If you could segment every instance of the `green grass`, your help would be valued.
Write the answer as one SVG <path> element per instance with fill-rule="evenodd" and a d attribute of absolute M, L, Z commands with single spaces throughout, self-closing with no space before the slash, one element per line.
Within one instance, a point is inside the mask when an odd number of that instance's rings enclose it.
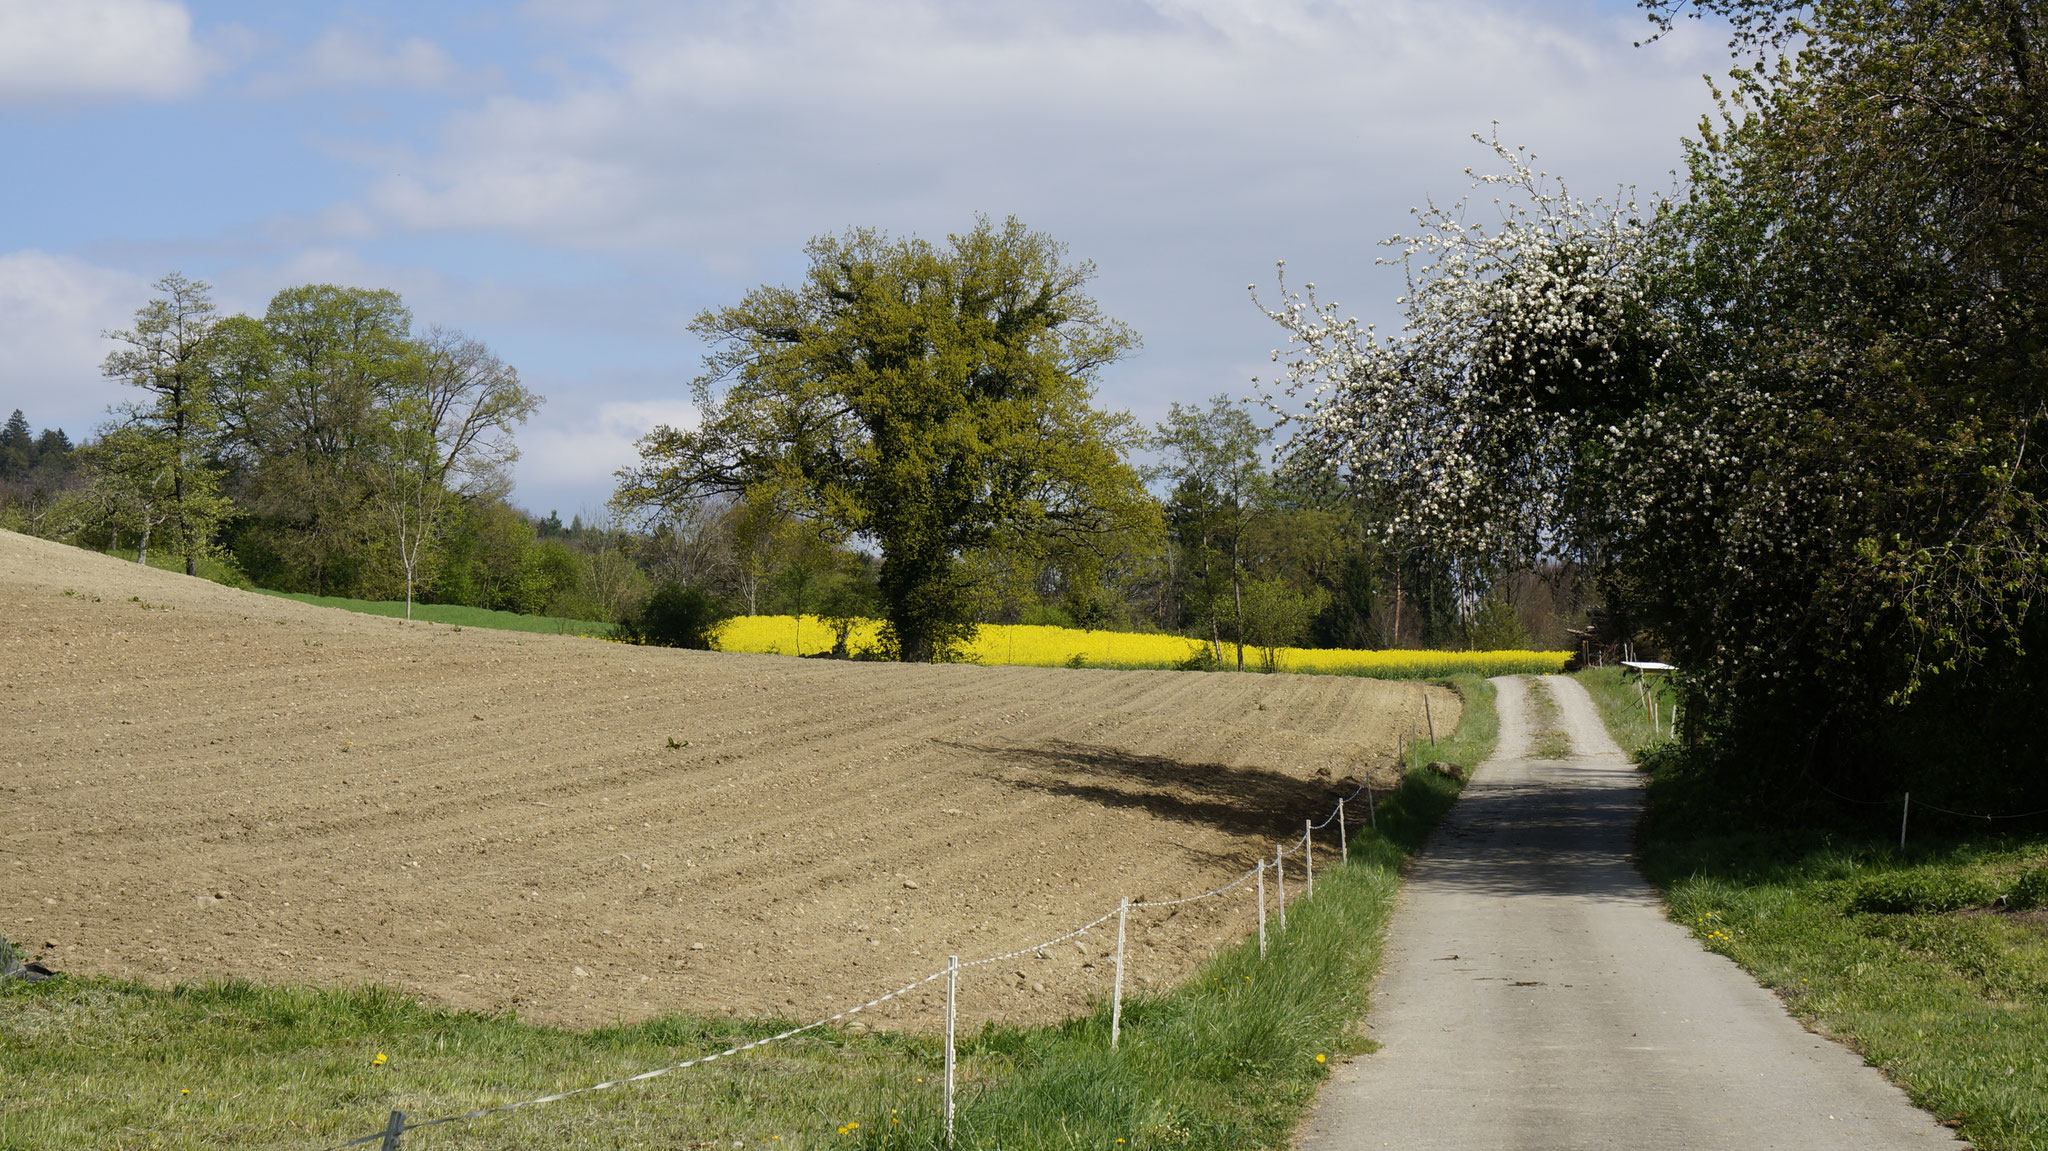
<path fill-rule="evenodd" d="M 1833 828 L 1798 804 L 1801 817 L 1763 824 L 1758 796 L 1729 796 L 1729 784 L 1705 767 L 1704 753 L 1666 744 L 1646 757 L 1652 774 L 1641 846 L 1645 873 L 1664 890 L 1672 919 L 1690 928 L 1704 946 L 1733 958 L 1818 1031 L 1841 1038 L 1906 1089 L 1914 1101 L 1987 1151 L 2048 1151 L 2048 914 L 2018 909 L 2048 903 L 2048 835 L 1948 838 L 1922 833 L 1901 852 L 1895 836 L 1843 821 Z M 1623 697 L 1626 713 L 1641 716 L 1631 697 Z"/>
<path fill-rule="evenodd" d="M 614 629 L 611 624 L 560 617 L 540 616 L 455 605 L 414 603 L 411 618 L 456 626 L 535 633 L 601 637 L 609 636 Z M 263 594 L 310 604 L 387 617 L 404 618 L 407 614 L 405 601 L 373 601 L 253 589 Z"/>
<path fill-rule="evenodd" d="M 196 566 L 198 577 L 223 585 L 253 590 L 253 586 L 232 558 L 221 552 L 199 556 Z M 145 566 L 184 575 L 185 565 L 183 555 L 157 550 L 149 554 Z M 101 553 L 134 563 L 135 553 L 133 548 L 109 551 Z"/>
<path fill-rule="evenodd" d="M 1643 705 L 1643 680 L 1616 665 L 1574 672 L 1574 677 L 1586 688 L 1616 744 L 1625 752 L 1634 755 L 1644 749 L 1668 742 L 1671 737 L 1671 719 L 1675 696 L 1665 675 L 1649 677 L 1647 686 L 1658 698 L 1658 724 L 1653 731 L 1648 709 Z"/>
<path fill-rule="evenodd" d="M 779 1031 L 781 1021 L 675 1016 L 584 1033 L 534 1026 L 510 1017 L 434 1010 L 386 989 L 313 990 L 226 983 L 161 990 L 106 978 L 0 983 L 0 1149 L 325 1147 L 378 1130 L 390 1109 L 420 1121 L 637 1072 Z M 1290 903 L 1288 932 L 1274 933 L 1266 960 L 1251 939 L 1216 956 L 1180 987 L 1126 1000 L 1120 1050 L 1107 1050 L 1108 1007 L 1051 1028 L 988 1027 L 961 1040 L 959 1148 L 1281 1148 L 1334 1062 L 1368 1047 L 1358 1030 L 1402 865 L 1457 796 L 1454 783 L 1417 772 L 1377 806 L 1377 829 L 1353 832 L 1349 867 L 1320 869 L 1314 899 Z M 407 1149 L 721 1147 L 938 1148 L 940 1047 L 933 1036 L 824 1030 L 657 1079 L 528 1109 L 408 1133 Z M 1496 728 L 1490 685 L 1469 676 L 1455 683 L 1467 701 L 1457 733 L 1420 752 L 1471 767 L 1491 748 Z"/>
<path fill-rule="evenodd" d="M 1533 676 L 1526 676 L 1525 680 L 1536 729 L 1531 738 L 1530 755 L 1534 759 L 1561 760 L 1569 758 L 1572 754 L 1570 736 L 1559 726 L 1561 708 L 1547 684 Z"/>

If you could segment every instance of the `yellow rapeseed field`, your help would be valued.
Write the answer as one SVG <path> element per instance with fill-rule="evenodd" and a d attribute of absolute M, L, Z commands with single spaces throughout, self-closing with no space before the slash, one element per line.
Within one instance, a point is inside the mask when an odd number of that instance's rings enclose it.
<path fill-rule="evenodd" d="M 1209 650 L 1208 642 L 1174 635 L 1085 630 L 1048 626 L 983 624 L 964 654 L 968 661 L 984 665 L 1077 666 L 1104 668 L 1169 668 L 1185 664 Z M 1463 673 L 1486 675 L 1555 673 L 1570 653 L 1527 651 L 1456 651 L 1313 649 L 1283 648 L 1277 652 L 1277 671 L 1361 675 L 1383 678 L 1424 679 Z M 819 654 L 832 648 L 833 633 L 817 617 L 737 616 L 720 627 L 716 644 L 723 651 L 780 654 Z M 877 645 L 880 621 L 862 621 L 849 636 L 849 648 L 856 652 Z M 1259 650 L 1247 647 L 1244 658 L 1248 669 L 1259 668 Z M 1233 667 L 1237 659 L 1233 645 L 1223 644 L 1222 663 Z"/>

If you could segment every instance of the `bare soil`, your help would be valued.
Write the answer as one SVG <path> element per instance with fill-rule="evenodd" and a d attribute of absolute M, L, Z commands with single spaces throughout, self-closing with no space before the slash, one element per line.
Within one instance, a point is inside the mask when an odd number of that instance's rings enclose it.
<path fill-rule="evenodd" d="M 861 664 L 631 647 L 593 640 L 450 628 L 303 606 L 0 531 L 0 932 L 61 969 L 172 984 L 227 976 L 274 983 L 393 984 L 438 1003 L 581 1027 L 687 1009 L 809 1017 L 843 1008 L 941 967 L 949 953 L 971 960 L 1060 934 L 1130 897 L 1169 898 L 1215 887 L 1330 805 L 1334 779 L 1369 769 L 1388 780 L 1398 739 L 1421 721 L 1425 689 L 1439 724 L 1456 723 L 1458 698 L 1443 688 L 1342 677 Z M 1113 929 L 962 976 L 965 1017 L 1035 1022 L 1071 1015 L 1107 989 Z M 1138 988 L 1172 982 L 1253 924 L 1250 894 L 1132 915 L 1131 981 Z M 938 983 L 874 1013 L 900 1027 L 929 1028 L 942 992 Z"/>

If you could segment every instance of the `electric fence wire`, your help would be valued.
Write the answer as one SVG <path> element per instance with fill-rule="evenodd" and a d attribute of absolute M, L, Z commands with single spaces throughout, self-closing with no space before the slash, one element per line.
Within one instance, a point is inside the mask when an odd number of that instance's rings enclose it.
<path fill-rule="evenodd" d="M 798 1035 L 846 1018 L 866 1009 L 894 999 L 946 975 L 947 971 L 942 969 L 895 990 L 823 1019 L 721 1051 L 657 1068 L 637 1074 L 552 1094 L 472 1111 L 403 1125 L 399 1133 L 423 1128 L 484 1117 L 600 1091 L 655 1078 L 696 1065 L 708 1063 Z M 385 1138 L 388 1132 L 378 1133 L 336 1145 L 327 1151 L 338 1151 Z"/>
<path fill-rule="evenodd" d="M 670 1073 L 742 1053 L 838 1022 L 870 1008 L 895 999 L 949 974 L 945 968 L 863 1003 L 804 1025 L 717 1052 L 632 1075 L 538 1097 L 402 1125 L 399 1133 L 499 1114 L 661 1077 Z M 959 969 L 982 966 L 1031 954 L 1078 937 L 1118 915 L 1120 909 L 1114 909 L 1061 935 L 1005 953 L 957 965 Z M 1130 902 L 1129 908 L 1169 907 L 1219 897 L 1261 874 L 1264 862 L 1229 883 L 1201 894 L 1169 900 Z M 381 1132 L 329 1147 L 326 1151 L 340 1151 L 386 1138 L 387 1132 Z M 1293 848 L 1275 850 L 1280 857 L 1308 848 L 1310 831 L 1305 830 Z M 1343 808 L 1339 806 L 1315 828 L 1327 826 Z M 1362 782 L 1345 803 L 1365 790 Z"/>
<path fill-rule="evenodd" d="M 1932 810 L 1957 817 L 1974 820 L 1997 821 L 2033 818 L 2048 814 L 2048 808 L 2029 812 L 2009 814 L 1989 814 L 1961 812 L 1923 801 L 1916 801 L 1911 805 L 1916 809 Z M 1813 777 L 1809 769 L 1802 769 L 1802 778 L 1811 785 L 1837 799 L 1857 805 L 1890 808 L 1898 801 L 1862 799 L 1844 794 Z"/>

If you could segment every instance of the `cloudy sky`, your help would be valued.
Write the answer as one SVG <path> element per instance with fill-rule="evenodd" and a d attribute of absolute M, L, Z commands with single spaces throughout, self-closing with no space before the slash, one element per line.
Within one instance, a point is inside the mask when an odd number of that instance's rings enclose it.
<path fill-rule="evenodd" d="M 1493 123 L 1583 194 L 1670 187 L 1682 137 L 1709 105 L 1702 75 L 1724 67 L 1723 37 L 1698 25 L 1643 49 L 1644 20 L 1628 0 L 536 0 L 522 4 L 371 2 L 328 5 L 188 0 L 0 0 L 0 336 L 0 415 L 19 406 L 33 425 L 89 434 L 122 389 L 99 376 L 104 330 L 125 325 L 155 279 L 173 269 L 211 282 L 226 309 L 256 312 L 283 286 L 327 282 L 400 290 L 421 322 L 455 326 L 487 341 L 549 399 L 524 434 L 515 500 L 536 512 L 596 509 L 648 426 L 688 420 L 687 388 L 702 350 L 685 329 L 690 316 L 763 282 L 793 282 L 806 238 L 858 224 L 939 237 L 989 213 L 1048 231 L 1098 267 L 1097 299 L 1144 335 L 1144 351 L 1105 377 L 1103 402 L 1156 420 L 1169 402 L 1244 391 L 1266 363 L 1278 331 L 1249 302 L 1246 284 L 1270 285 L 1276 259 L 1362 317 L 1390 321 L 1400 283 L 1373 259 L 1423 199 L 1455 200 L 1488 156 L 1469 139 Z"/>

